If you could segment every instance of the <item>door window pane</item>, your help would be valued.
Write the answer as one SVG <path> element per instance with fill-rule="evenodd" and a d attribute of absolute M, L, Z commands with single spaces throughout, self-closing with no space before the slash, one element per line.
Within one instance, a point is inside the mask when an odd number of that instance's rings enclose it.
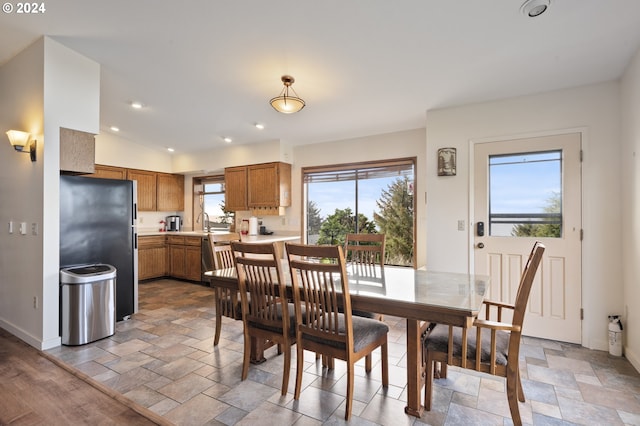
<path fill-rule="evenodd" d="M 489 236 L 540 237 L 553 237 L 558 238 L 562 236 L 562 151 L 557 151 L 542 152 L 489 156 Z"/>

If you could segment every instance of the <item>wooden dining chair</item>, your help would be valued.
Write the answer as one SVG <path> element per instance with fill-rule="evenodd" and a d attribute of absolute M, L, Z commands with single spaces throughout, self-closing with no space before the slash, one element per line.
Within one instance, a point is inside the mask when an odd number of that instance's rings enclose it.
<path fill-rule="evenodd" d="M 348 233 L 345 238 L 345 256 L 348 261 L 359 266 L 376 265 L 384 266 L 385 258 L 385 234 L 375 233 L 371 234 L 363 233 Z"/>
<path fill-rule="evenodd" d="M 425 409 L 431 409 L 435 363 L 441 362 L 440 378 L 447 378 L 447 364 L 499 376 L 506 377 L 507 396 L 512 419 L 515 425 L 522 425 L 517 401 L 524 402 L 525 400 L 519 373 L 519 353 L 524 317 L 531 288 L 545 249 L 543 244 L 536 242 L 532 249 L 522 275 L 514 304 L 484 300 L 485 318 L 474 320 L 475 333 L 470 332 L 468 338 L 466 331 L 458 327 L 437 325 L 425 340 L 424 349 L 426 364 Z M 508 322 L 502 318 L 507 311 L 511 311 L 513 315 L 512 321 Z"/>
<path fill-rule="evenodd" d="M 345 256 L 347 261 L 351 263 L 352 267 L 358 269 L 365 274 L 376 266 L 384 267 L 385 255 L 385 234 L 376 233 L 372 234 L 360 233 L 348 233 L 345 238 Z M 378 313 L 356 310 L 352 314 L 359 316 L 375 319 L 382 321 L 384 316 Z M 371 358 L 367 356 L 367 363 L 370 363 Z"/>
<path fill-rule="evenodd" d="M 241 300 L 244 335 L 244 352 L 242 374 L 242 381 L 247 378 L 251 354 L 252 339 L 259 339 L 264 349 L 277 344 L 279 353 L 284 351 L 284 365 L 281 395 L 287 394 L 291 362 L 291 346 L 296 343 L 295 332 L 295 310 L 293 304 L 288 302 L 286 296 L 286 287 L 280 265 L 281 256 L 275 243 L 252 243 L 230 242 L 234 252 L 238 279 L 238 283 Z"/>
<path fill-rule="evenodd" d="M 297 358 L 296 381 L 294 399 L 299 399 L 300 395 L 304 365 L 302 352 L 306 349 L 328 357 L 344 360 L 347 364 L 347 390 L 345 419 L 349 420 L 351 415 L 354 389 L 354 366 L 357 361 L 370 354 L 377 348 L 381 347 L 382 383 L 384 387 L 388 387 L 388 355 L 387 336 L 389 329 L 384 322 L 352 315 L 348 282 L 343 251 L 341 246 L 323 246 L 286 243 L 286 247 L 291 276 L 297 326 L 296 340 L 297 346 Z M 365 367 L 367 372 L 371 372 L 371 366 Z"/>
<path fill-rule="evenodd" d="M 222 288 L 215 288 L 215 294 L 216 316 L 214 346 L 218 345 L 221 333 L 222 318 L 223 316 L 237 320 L 241 320 L 241 306 L 238 292 Z M 235 268 L 233 252 L 229 242 L 241 240 L 240 234 L 234 232 L 226 234 L 209 234 L 210 250 L 213 257 L 212 262 L 214 269 Z"/>

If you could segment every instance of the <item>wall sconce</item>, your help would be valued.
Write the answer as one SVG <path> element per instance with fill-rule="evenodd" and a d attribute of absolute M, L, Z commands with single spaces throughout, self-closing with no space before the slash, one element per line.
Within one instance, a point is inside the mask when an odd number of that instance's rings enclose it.
<path fill-rule="evenodd" d="M 14 130 L 10 130 L 6 132 L 6 133 L 12 146 L 13 146 L 16 151 L 30 154 L 31 161 L 34 162 L 36 161 L 36 154 L 37 140 L 32 140 L 31 142 L 31 137 L 30 133 L 19 131 Z"/>

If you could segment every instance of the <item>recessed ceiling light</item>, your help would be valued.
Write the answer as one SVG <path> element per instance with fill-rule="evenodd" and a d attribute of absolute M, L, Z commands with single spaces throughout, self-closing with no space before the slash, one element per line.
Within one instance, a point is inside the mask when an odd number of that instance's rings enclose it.
<path fill-rule="evenodd" d="M 225 137 L 223 138 L 224 142 L 229 143 L 233 142 L 231 141 L 233 140 L 229 137 Z"/>
<path fill-rule="evenodd" d="M 172 148 L 167 148 L 167 151 L 172 152 L 176 151 Z"/>
<path fill-rule="evenodd" d="M 141 102 L 133 101 L 135 102 L 131 102 L 131 107 L 135 109 L 140 109 L 144 106 L 143 105 Z"/>
<path fill-rule="evenodd" d="M 266 127 L 264 125 L 260 123 L 256 123 L 255 126 L 258 129 L 262 130 Z"/>
<path fill-rule="evenodd" d="M 520 10 L 525 16 L 532 17 L 537 17 L 544 13 L 548 8 L 550 6 L 551 0 L 528 0 L 523 3 Z"/>
<path fill-rule="evenodd" d="M 119 132 L 120 130 L 119 128 L 115 126 L 111 126 L 110 129 L 111 131 L 115 132 Z"/>

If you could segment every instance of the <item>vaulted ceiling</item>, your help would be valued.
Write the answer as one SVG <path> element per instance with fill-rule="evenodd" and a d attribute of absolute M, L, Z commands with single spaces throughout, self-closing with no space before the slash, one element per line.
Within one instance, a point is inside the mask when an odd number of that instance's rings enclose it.
<path fill-rule="evenodd" d="M 536 18 L 526 17 L 519 8 L 524 0 L 340 0 L 311 1 L 259 0 L 196 0 L 177 2 L 154 0 L 44 0 L 44 13 L 19 15 L 12 0 L 13 11 L 0 13 L 0 66 L 44 34 L 101 64 L 101 132 L 112 132 L 110 126 L 120 127 L 119 136 L 137 143 L 186 153 L 222 147 L 225 136 L 240 144 L 277 140 L 296 145 L 356 137 L 424 127 L 427 110 L 591 84 L 619 78 L 640 45 L 640 0 L 552 0 L 548 11 Z M 281 76 L 286 73 L 295 77 L 294 90 L 308 103 L 300 113 L 285 115 L 272 109 L 268 101 L 282 90 Z M 144 108 L 133 110 L 130 103 L 139 100 Z M 256 129 L 256 122 L 265 125 L 263 130 Z"/>

